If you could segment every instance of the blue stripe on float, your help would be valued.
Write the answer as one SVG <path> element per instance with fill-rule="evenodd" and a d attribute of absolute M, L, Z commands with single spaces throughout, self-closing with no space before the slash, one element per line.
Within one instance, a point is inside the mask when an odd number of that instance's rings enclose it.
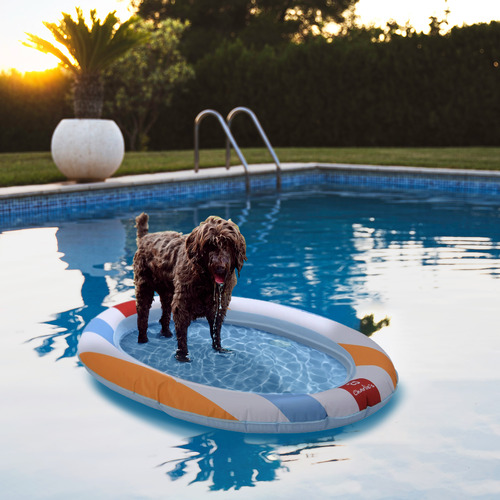
<path fill-rule="evenodd" d="M 310 396 L 305 394 L 266 394 L 260 393 L 259 395 L 267 399 L 280 409 L 283 414 L 287 417 L 290 422 L 300 422 L 315 421 L 324 419 L 328 416 L 324 408 L 317 400 Z"/>
<path fill-rule="evenodd" d="M 106 322 L 98 317 L 92 319 L 85 329 L 84 331 L 90 331 L 99 335 L 108 341 L 108 342 L 113 343 L 114 329 Z"/>

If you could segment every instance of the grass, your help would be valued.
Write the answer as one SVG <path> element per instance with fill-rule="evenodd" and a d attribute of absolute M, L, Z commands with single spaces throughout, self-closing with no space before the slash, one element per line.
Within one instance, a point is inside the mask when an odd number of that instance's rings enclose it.
<path fill-rule="evenodd" d="M 467 147 L 465 148 L 276 148 L 276 152 L 281 162 L 310 162 L 410 166 L 437 168 L 452 168 L 494 170 L 500 170 L 500 147 Z M 0 153 L 0 187 L 47 183 L 65 181 L 64 177 L 58 170 L 48 152 L 30 153 Z M 192 150 L 178 151 L 146 152 L 127 152 L 124 161 L 115 176 L 193 169 L 194 162 Z M 225 153 L 223 149 L 200 151 L 201 168 L 220 166 L 224 165 Z M 242 150 L 249 164 L 273 162 L 265 148 L 247 148 Z M 233 151 L 232 163 L 236 165 L 239 161 Z"/>

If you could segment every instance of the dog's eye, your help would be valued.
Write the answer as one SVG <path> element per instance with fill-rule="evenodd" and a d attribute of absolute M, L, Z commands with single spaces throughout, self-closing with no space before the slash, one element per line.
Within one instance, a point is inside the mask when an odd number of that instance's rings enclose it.
<path fill-rule="evenodd" d="M 217 249 L 218 248 L 214 245 L 209 243 L 210 244 L 206 244 L 203 249 L 204 254 L 208 255 L 216 251 Z"/>

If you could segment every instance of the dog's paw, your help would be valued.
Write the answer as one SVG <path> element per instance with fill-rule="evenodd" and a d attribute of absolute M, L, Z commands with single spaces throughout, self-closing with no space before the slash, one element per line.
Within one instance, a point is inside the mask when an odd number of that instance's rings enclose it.
<path fill-rule="evenodd" d="M 192 361 L 189 358 L 187 353 L 183 353 L 179 351 L 177 351 L 175 357 L 179 362 L 188 363 Z"/>
<path fill-rule="evenodd" d="M 221 347 L 215 348 L 214 346 L 214 351 L 215 349 L 218 353 L 225 354 L 229 354 L 233 352 L 232 350 Z"/>
<path fill-rule="evenodd" d="M 173 335 L 169 328 L 167 331 L 166 331 L 162 329 L 160 333 L 162 337 L 169 338 L 173 337 Z"/>
<path fill-rule="evenodd" d="M 143 344 L 148 342 L 148 338 L 147 335 L 142 335 L 144 336 L 139 335 L 138 338 L 138 342 L 139 344 Z"/>

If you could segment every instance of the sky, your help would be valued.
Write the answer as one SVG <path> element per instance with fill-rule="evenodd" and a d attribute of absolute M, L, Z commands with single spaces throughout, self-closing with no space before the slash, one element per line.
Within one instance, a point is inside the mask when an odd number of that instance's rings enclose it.
<path fill-rule="evenodd" d="M 58 61 L 55 57 L 47 55 L 22 45 L 21 41 L 26 39 L 25 31 L 50 40 L 52 34 L 43 26 L 42 21 L 57 22 L 62 18 L 61 13 L 65 12 L 71 14 L 75 14 L 75 6 L 80 6 L 87 17 L 90 10 L 95 7 L 102 20 L 110 11 L 116 10 L 118 18 L 123 21 L 129 18 L 131 13 L 128 9 L 130 0 L 27 0 L 11 1 L 3 0 L 0 33 L 0 71 L 15 68 L 22 72 L 29 71 L 40 71 L 56 66 Z M 379 26 L 385 26 L 386 22 L 392 19 L 403 25 L 408 21 L 418 31 L 427 31 L 430 16 L 435 16 L 442 20 L 446 6 L 451 12 L 448 18 L 450 26 L 488 22 L 495 20 L 500 21 L 500 1 L 484 0 L 447 0 L 375 0 L 359 0 L 356 11 L 362 24 L 368 25 L 372 23 Z"/>

